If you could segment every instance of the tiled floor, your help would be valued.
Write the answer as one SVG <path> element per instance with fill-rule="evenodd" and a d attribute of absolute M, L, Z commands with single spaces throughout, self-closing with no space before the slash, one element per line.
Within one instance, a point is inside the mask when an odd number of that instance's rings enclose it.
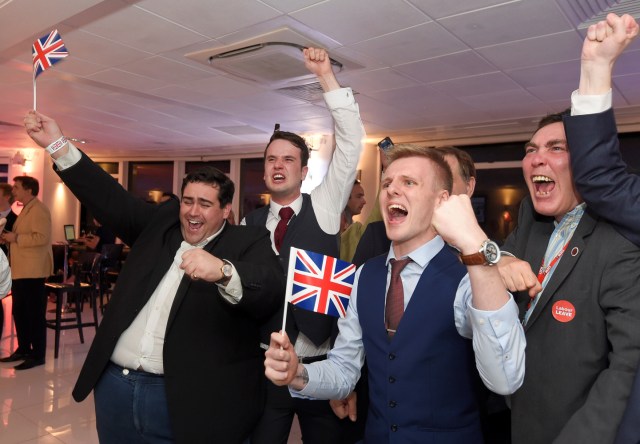
<path fill-rule="evenodd" d="M 95 415 L 92 396 L 81 403 L 76 403 L 71 396 L 72 389 L 95 332 L 94 328 L 84 328 L 85 344 L 80 343 L 77 330 L 66 330 L 61 333 L 61 341 L 58 360 L 53 358 L 53 330 L 48 330 L 48 347 L 45 365 L 22 371 L 15 371 L 12 367 L 17 363 L 0 363 L 0 442 L 4 444 L 25 443 L 57 444 L 64 443 L 99 443 L 95 427 Z M 17 340 L 10 324 L 11 298 L 3 301 L 5 312 L 5 323 L 0 344 L 0 356 L 4 357 L 13 352 L 17 346 Z M 90 316 L 87 306 L 85 316 Z"/>
<path fill-rule="evenodd" d="M 77 330 L 70 329 L 62 332 L 58 360 L 53 358 L 54 331 L 48 329 L 46 365 L 23 371 L 15 371 L 12 363 L 0 363 L 0 443 L 5 444 L 30 443 L 47 444 L 88 444 L 99 443 L 95 427 L 95 414 L 92 395 L 81 403 L 76 403 L 70 395 L 96 330 L 92 328 L 84 328 L 85 344 L 80 343 Z M 0 344 L 0 356 L 4 357 L 13 352 L 17 346 L 17 340 L 10 326 L 11 300 L 8 298 L 2 301 L 5 309 L 5 323 Z M 300 432 L 296 420 L 288 444 L 301 443 Z M 91 317 L 87 306 L 83 317 Z"/>

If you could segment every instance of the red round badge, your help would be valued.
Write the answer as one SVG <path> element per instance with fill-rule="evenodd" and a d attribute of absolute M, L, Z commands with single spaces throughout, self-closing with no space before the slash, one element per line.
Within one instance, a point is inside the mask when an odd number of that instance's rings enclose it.
<path fill-rule="evenodd" d="M 573 320 L 576 314 L 574 305 L 568 301 L 564 300 L 560 300 L 555 303 L 552 308 L 552 315 L 557 321 L 565 323 Z"/>

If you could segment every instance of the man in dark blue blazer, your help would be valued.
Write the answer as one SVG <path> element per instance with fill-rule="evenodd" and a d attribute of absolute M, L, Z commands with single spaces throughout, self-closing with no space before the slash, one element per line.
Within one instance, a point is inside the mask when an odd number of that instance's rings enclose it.
<path fill-rule="evenodd" d="M 55 121 L 32 110 L 25 118 L 25 126 L 32 139 L 51 154 L 58 174 L 81 202 L 131 248 L 102 321 L 86 359 L 73 392 L 74 400 L 81 401 L 94 391 L 98 434 L 101 442 L 243 443 L 260 417 L 264 403 L 262 352 L 259 346 L 259 326 L 283 304 L 284 280 L 279 263 L 271 248 L 268 230 L 263 227 L 242 227 L 226 224 L 234 191 L 233 182 L 223 173 L 213 168 L 198 170 L 187 175 L 182 183 L 181 201 L 171 200 L 159 205 L 152 205 L 131 195 L 107 173 L 65 139 Z"/>
<path fill-rule="evenodd" d="M 571 160 L 576 187 L 591 209 L 612 223 L 619 232 L 640 247 L 640 176 L 627 173 L 625 163 L 621 157 L 614 114 L 611 108 L 612 98 L 612 71 L 616 59 L 638 34 L 639 26 L 630 15 L 619 17 L 614 14 L 608 14 L 607 19 L 589 27 L 582 52 L 580 88 L 572 94 L 572 116 L 565 118 L 564 122 L 567 140 L 571 148 Z M 616 444 L 640 443 L 640 371 L 636 376 L 625 413 L 621 422 L 616 440 Z"/>

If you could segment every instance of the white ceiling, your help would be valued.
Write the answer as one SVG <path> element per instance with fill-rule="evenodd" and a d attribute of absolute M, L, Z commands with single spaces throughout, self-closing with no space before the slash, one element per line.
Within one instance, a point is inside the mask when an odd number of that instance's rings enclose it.
<path fill-rule="evenodd" d="M 253 82 L 230 74 L 185 55 L 214 49 L 239 47 L 239 43 L 284 27 L 312 42 L 328 48 L 332 56 L 346 65 L 337 79 L 356 90 L 364 125 L 371 142 L 390 135 L 395 141 L 416 141 L 432 144 L 468 144 L 526 139 L 540 115 L 567 108 L 570 93 L 578 84 L 580 50 L 584 33 L 577 24 L 583 18 L 575 4 L 600 8 L 617 3 L 640 10 L 639 1 L 589 0 L 208 0 L 0 0 L 0 151 L 32 146 L 22 128 L 22 117 L 33 104 L 31 46 L 35 39 L 57 28 L 71 55 L 37 78 L 38 110 L 57 119 L 68 136 L 89 140 L 83 148 L 92 155 L 124 157 L 211 156 L 261 152 L 277 121 L 283 130 L 305 133 L 332 133 L 332 124 L 321 101 L 305 100 L 280 93 L 274 84 Z M 614 101 L 622 131 L 640 130 L 640 42 L 635 42 L 619 60 L 615 73 Z"/>

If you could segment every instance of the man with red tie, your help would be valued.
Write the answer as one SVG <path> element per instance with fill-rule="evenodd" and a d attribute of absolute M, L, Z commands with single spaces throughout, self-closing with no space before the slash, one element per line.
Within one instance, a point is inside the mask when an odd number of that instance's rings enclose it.
<path fill-rule="evenodd" d="M 350 88 L 341 88 L 332 70 L 329 56 L 324 49 L 309 48 L 304 50 L 305 65 L 317 78 L 324 91 L 324 97 L 335 124 L 335 150 L 325 178 L 310 194 L 301 193 L 301 185 L 308 172 L 309 150 L 303 138 L 294 133 L 275 130 L 264 153 L 264 181 L 271 195 L 270 204 L 247 215 L 244 221 L 247 225 L 265 226 L 272 233 L 273 249 L 279 256 L 284 274 L 287 269 L 290 247 L 295 247 L 339 258 L 339 241 L 340 217 L 354 182 L 364 134 L 358 108 Z M 287 390 L 269 383 L 265 412 L 252 437 L 252 444 L 286 442 L 295 412 L 298 416 L 305 443 L 317 443 L 338 442 L 341 435 L 340 421 L 333 413 L 327 401 L 303 400 L 291 398 Z M 301 359 L 308 362 L 325 358 L 337 331 L 335 318 L 288 306 L 287 329 Z M 282 323 L 283 311 L 281 310 L 264 326 L 261 345 L 266 349 L 271 331 L 277 330 Z"/>

